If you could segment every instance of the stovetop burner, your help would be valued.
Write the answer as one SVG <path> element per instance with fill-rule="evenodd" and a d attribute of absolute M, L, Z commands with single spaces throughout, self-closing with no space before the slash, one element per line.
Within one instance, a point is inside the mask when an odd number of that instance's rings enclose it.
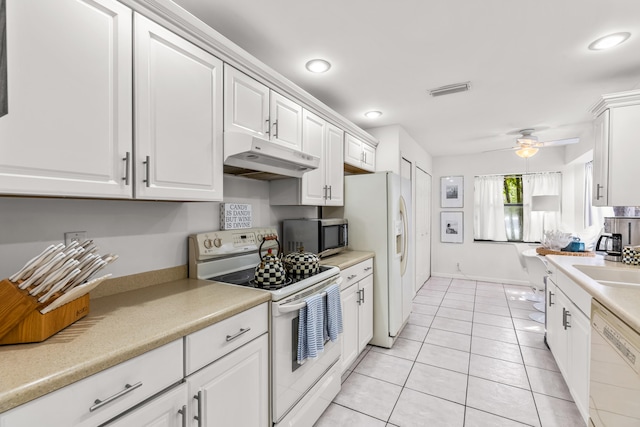
<path fill-rule="evenodd" d="M 324 266 L 320 266 L 318 272 L 304 277 L 297 277 L 287 276 L 285 283 L 281 284 L 264 285 L 255 282 L 254 278 L 255 268 L 249 268 L 209 278 L 210 280 L 255 288 L 269 290 L 278 290 L 314 276 L 330 269 L 332 267 Z"/>

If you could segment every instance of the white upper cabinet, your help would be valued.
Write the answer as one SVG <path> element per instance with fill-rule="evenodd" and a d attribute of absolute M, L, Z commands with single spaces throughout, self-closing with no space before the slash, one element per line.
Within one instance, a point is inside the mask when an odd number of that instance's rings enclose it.
<path fill-rule="evenodd" d="M 222 131 L 222 62 L 207 52 L 142 16 L 136 13 L 135 18 L 135 176 L 135 197 L 141 199 L 186 200 L 222 201 L 223 172 Z"/>
<path fill-rule="evenodd" d="M 224 131 L 246 132 L 284 146 L 298 150 L 302 150 L 302 107 L 229 65 L 225 64 L 224 90 L 225 94 L 225 122 Z"/>
<path fill-rule="evenodd" d="M 344 135 L 344 131 L 328 122 L 325 131 L 325 144 L 324 155 L 326 156 L 325 165 L 325 181 L 329 192 L 328 197 L 325 201 L 326 205 L 340 206 L 344 205 Z"/>
<path fill-rule="evenodd" d="M 132 194 L 131 164 L 132 138 L 132 11 L 115 0 L 71 0 L 43 1 L 9 0 L 6 5 L 7 20 L 8 114 L 0 117 L 0 194 L 124 198 L 130 198 Z"/>
<path fill-rule="evenodd" d="M 225 131 L 237 131 L 249 133 L 269 140 L 270 125 L 269 120 L 269 88 L 244 74 L 225 63 L 224 70 L 224 104 L 225 118 L 224 127 Z"/>
<path fill-rule="evenodd" d="M 375 148 L 347 133 L 345 137 L 344 148 L 344 163 L 371 172 L 375 171 Z"/>
<path fill-rule="evenodd" d="M 640 194 L 634 186 L 632 177 L 637 174 L 637 160 L 640 156 L 640 144 L 638 144 L 638 135 L 640 135 L 640 91 L 630 91 L 603 96 L 601 101 L 593 107 L 592 111 L 597 117 L 594 123 L 595 144 L 594 150 L 593 187 L 593 204 L 597 206 L 640 206 Z"/>
<path fill-rule="evenodd" d="M 320 158 L 319 167 L 312 171 L 307 172 L 300 178 L 271 180 L 270 187 L 270 205 L 279 205 L 343 206 L 344 202 L 344 181 L 343 148 L 344 131 L 307 110 L 303 110 L 303 126 L 302 151 Z"/>

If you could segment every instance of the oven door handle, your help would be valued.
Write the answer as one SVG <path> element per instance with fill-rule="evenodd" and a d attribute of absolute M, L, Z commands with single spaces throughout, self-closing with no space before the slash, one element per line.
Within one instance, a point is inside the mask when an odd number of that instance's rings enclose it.
<path fill-rule="evenodd" d="M 301 301 L 299 302 L 281 305 L 274 305 L 272 309 L 274 311 L 273 315 L 277 316 L 300 310 L 302 308 L 306 306 L 306 301 Z M 326 291 L 327 288 L 334 285 L 340 285 L 343 281 L 342 277 L 338 277 L 335 281 L 323 288 L 323 290 L 319 295 L 325 296 L 327 292 Z"/>

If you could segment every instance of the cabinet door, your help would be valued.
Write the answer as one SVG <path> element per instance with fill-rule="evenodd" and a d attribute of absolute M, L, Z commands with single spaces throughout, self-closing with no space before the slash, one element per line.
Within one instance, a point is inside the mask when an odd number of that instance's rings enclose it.
<path fill-rule="evenodd" d="M 188 417 L 187 408 L 187 385 L 184 383 L 164 393 L 163 393 L 137 408 L 123 417 L 117 419 L 113 422 L 106 425 L 109 427 L 128 427 L 132 426 L 141 427 L 181 427 L 189 424 L 182 421 Z"/>
<path fill-rule="evenodd" d="M 310 205 L 319 206 L 325 204 L 325 199 L 328 193 L 325 177 L 325 165 L 327 160 L 324 154 L 324 146 L 325 130 L 327 123 L 322 119 L 316 115 L 304 109 L 303 114 L 303 136 L 302 151 L 320 157 L 320 162 L 319 167 L 315 170 L 305 173 L 302 177 L 302 190 L 301 201 L 303 205 Z"/>
<path fill-rule="evenodd" d="M 375 171 L 375 148 L 365 143 L 362 144 L 363 157 L 363 161 L 362 168 L 371 171 Z"/>
<path fill-rule="evenodd" d="M 135 44 L 136 66 L 135 80 L 136 136 L 136 178 L 135 197 L 143 199 L 200 200 L 222 200 L 223 165 L 222 148 L 222 62 L 198 47 L 140 15 L 135 14 L 136 37 Z"/>
<path fill-rule="evenodd" d="M 574 306 L 571 309 L 569 337 L 568 371 L 568 383 L 575 402 L 586 423 L 588 421 L 589 411 L 589 386 L 590 364 L 590 341 L 591 329 L 590 320 Z"/>
<path fill-rule="evenodd" d="M 361 296 L 358 317 L 358 323 L 359 327 L 358 336 L 358 352 L 362 351 L 373 337 L 373 275 L 371 274 L 359 282 Z"/>
<path fill-rule="evenodd" d="M 325 134 L 325 147 L 324 158 L 326 175 L 325 182 L 329 189 L 329 196 L 326 201 L 326 205 L 337 206 L 344 206 L 344 131 L 334 125 L 327 123 Z"/>
<path fill-rule="evenodd" d="M 302 136 L 303 110 L 301 106 L 279 94 L 275 92 L 271 91 L 270 98 L 271 141 L 296 150 L 302 150 Z"/>
<path fill-rule="evenodd" d="M 224 130 L 250 133 L 265 139 L 269 139 L 270 124 L 269 119 L 269 88 L 225 63 L 224 70 Z"/>
<path fill-rule="evenodd" d="M 202 421 L 198 424 L 205 427 L 218 426 L 222 427 L 235 426 L 251 427 L 270 425 L 268 406 L 269 399 L 268 368 L 268 335 L 264 334 L 259 337 L 192 375 L 187 379 L 191 400 L 189 420 L 193 420 L 196 415 Z"/>
<path fill-rule="evenodd" d="M 595 141 L 593 163 L 593 187 L 592 202 L 594 206 L 608 206 L 608 191 L 609 183 L 608 179 L 609 165 L 609 134 L 610 110 L 605 110 L 601 115 L 597 117 L 594 123 L 594 135 Z"/>
<path fill-rule="evenodd" d="M 640 194 L 632 183 L 637 181 L 636 176 L 638 168 L 638 160 L 640 156 L 640 144 L 638 144 L 638 136 L 640 132 L 640 105 L 630 105 L 610 109 L 609 126 L 608 175 L 607 206 L 640 206 Z"/>
<path fill-rule="evenodd" d="M 362 142 L 356 138 L 351 135 L 347 133 L 345 136 L 344 157 L 344 162 L 357 167 L 361 167 L 363 158 L 362 146 Z"/>
<path fill-rule="evenodd" d="M 343 317 L 342 352 L 342 373 L 346 372 L 359 355 L 358 347 L 358 326 L 359 312 L 358 314 L 359 289 L 358 285 L 354 284 L 348 288 L 341 291 L 341 297 Z"/>
<path fill-rule="evenodd" d="M 29 0 L 11 0 L 6 3 L 8 113 L 0 118 L 0 194 L 130 198 L 133 192 L 124 177 L 129 177 L 126 159 L 132 151 L 132 93 L 131 10 L 115 0 L 59 0 L 54 2 Z"/>
<path fill-rule="evenodd" d="M 559 290 L 552 280 L 547 280 L 546 313 L 546 331 L 547 343 L 555 357 L 555 355 L 561 345 L 559 343 L 563 336 L 562 315 L 562 306 L 558 299 Z"/>

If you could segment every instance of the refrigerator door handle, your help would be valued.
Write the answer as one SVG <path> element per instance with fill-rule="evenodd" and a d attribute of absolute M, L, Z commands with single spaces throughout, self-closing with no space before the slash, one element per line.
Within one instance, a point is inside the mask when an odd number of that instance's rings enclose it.
<path fill-rule="evenodd" d="M 407 269 L 408 241 L 408 232 L 407 209 L 405 201 L 401 195 L 400 200 L 400 214 L 402 222 L 403 227 L 402 234 L 402 241 L 401 264 L 401 274 L 403 277 Z"/>

